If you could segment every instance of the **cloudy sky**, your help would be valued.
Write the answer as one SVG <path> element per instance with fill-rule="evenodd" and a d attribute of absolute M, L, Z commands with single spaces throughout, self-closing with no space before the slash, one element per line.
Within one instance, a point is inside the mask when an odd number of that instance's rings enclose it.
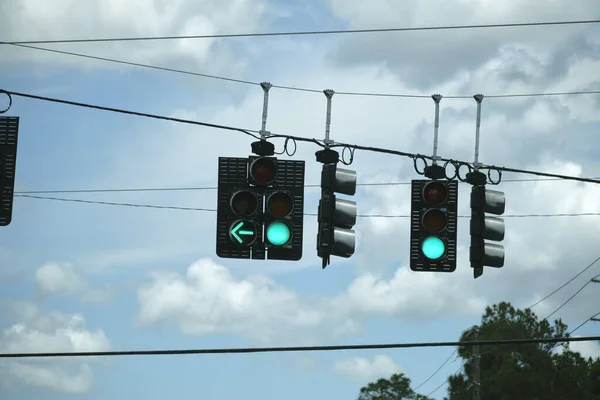
<path fill-rule="evenodd" d="M 503 300 L 524 308 L 555 289 L 598 257 L 599 216 L 506 218 L 506 265 L 501 270 L 486 269 L 481 279 L 473 280 L 467 254 L 468 220 L 459 220 L 458 270 L 452 274 L 417 274 L 408 269 L 408 218 L 359 218 L 356 228 L 359 238 L 355 256 L 336 260 L 324 271 L 315 253 L 316 217 L 306 217 L 304 258 L 298 262 L 220 260 L 215 254 L 215 213 L 110 206 L 16 197 L 12 224 L 0 230 L 0 352 L 191 348 L 457 340 L 463 330 L 478 322 L 485 306 Z M 321 90 L 430 95 L 490 95 L 600 90 L 600 27 L 593 25 L 475 30 L 165 41 L 58 44 L 36 46 L 249 81 Z M 434 0 L 412 2 L 340 0 L 318 1 L 248 0 L 56 1 L 17 0 L 0 2 L 0 39 L 10 41 L 80 38 L 397 27 L 588 19 L 600 16 L 598 1 Z M 453 352 L 450 348 L 408 350 L 287 354 L 153 357 L 0 362 L 0 393 L 10 399 L 61 398 L 68 392 L 81 399 L 195 397 L 212 399 L 257 398 L 265 399 L 354 398 L 362 384 L 401 370 L 418 386 Z M 218 156 L 249 156 L 251 139 L 242 134 L 81 108 L 17 97 L 7 115 L 21 116 L 16 191 L 88 189 L 215 187 Z M 0 89 L 259 130 L 263 96 L 260 86 L 98 61 L 2 44 L 0 48 Z M 481 162 L 586 177 L 599 177 L 600 95 L 545 97 L 489 98 L 482 101 Z M 331 135 L 337 141 L 431 154 L 434 108 L 432 99 L 338 95 L 333 96 Z M 534 176 L 505 174 L 506 214 L 600 213 L 600 186 L 569 181 L 510 182 Z M 324 137 L 326 100 L 322 93 L 275 89 L 270 92 L 268 130 L 318 139 Z M 476 106 L 473 99 L 443 99 L 441 105 L 439 152 L 443 157 L 473 160 Z M 50 196 L 86 200 L 215 209 L 215 190 L 194 191 L 60 194 Z M 407 182 L 418 177 L 409 158 L 357 151 L 352 168 L 358 171 L 359 183 Z M 408 185 L 360 186 L 356 196 L 360 213 L 406 215 L 410 210 Z M 573 328 L 598 311 L 598 285 L 590 285 L 556 314 Z M 600 270 L 600 263 L 533 310 L 542 317 L 550 313 Z M 307 160 L 306 183 L 318 184 L 320 165 L 314 161 L 315 146 L 301 142 L 293 159 Z M 461 365 L 454 359 L 418 391 L 430 393 Z M 306 210 L 315 213 L 319 190 L 306 188 Z M 460 215 L 468 214 L 468 186 L 460 184 Z M 573 346 L 586 355 L 600 355 L 600 348 L 594 343 Z M 598 335 L 600 324 L 588 323 L 577 334 Z M 442 398 L 444 385 L 433 395 Z"/>

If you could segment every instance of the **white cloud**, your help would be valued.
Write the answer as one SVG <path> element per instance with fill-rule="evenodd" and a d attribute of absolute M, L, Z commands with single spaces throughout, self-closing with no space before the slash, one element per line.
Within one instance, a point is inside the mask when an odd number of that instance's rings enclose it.
<path fill-rule="evenodd" d="M 117 0 L 93 0 L 75 3 L 71 0 L 58 0 L 40 5 L 36 0 L 16 0 L 0 3 L 0 33 L 5 41 L 49 40 L 96 38 L 201 35 L 210 35 L 234 32 L 245 32 L 261 30 L 281 13 L 280 7 L 261 0 L 205 0 L 200 2 L 189 0 L 151 1 L 139 0 L 124 2 Z M 246 53 L 244 46 L 231 41 L 206 39 L 95 43 L 92 47 L 79 44 L 36 45 L 61 50 L 140 63 L 168 66 L 175 64 L 184 69 L 196 69 L 200 66 L 205 73 L 217 72 L 236 75 L 245 69 L 245 61 L 240 52 Z M 27 61 L 53 65 L 81 66 L 97 68 L 123 68 L 123 65 L 108 63 L 34 50 L 3 45 L 6 56 L 1 59 L 3 64 Z"/>
<path fill-rule="evenodd" d="M 110 293 L 105 289 L 93 288 L 83 277 L 79 275 L 72 264 L 66 263 L 49 262 L 38 268 L 35 275 L 35 279 L 38 292 L 43 296 L 54 295 L 59 295 L 76 296 L 86 301 L 97 302 L 108 300 Z"/>
<path fill-rule="evenodd" d="M 581 354 L 585 358 L 591 357 L 595 359 L 600 357 L 600 343 L 593 341 L 589 341 L 587 342 L 573 342 L 569 343 L 569 347 L 571 351 L 577 352 Z M 579 336 L 574 336 L 577 337 Z"/>
<path fill-rule="evenodd" d="M 478 298 L 470 297 L 471 291 L 463 284 L 453 283 L 448 275 L 441 277 L 430 274 L 415 274 L 401 267 L 390 280 L 378 279 L 369 274 L 357 277 L 343 293 L 331 296 L 312 297 L 275 284 L 272 280 L 263 276 L 255 276 L 244 279 L 236 279 L 227 268 L 206 258 L 189 266 L 185 277 L 174 273 L 154 273 L 152 283 L 139 287 L 138 298 L 140 307 L 139 320 L 142 324 L 149 325 L 174 324 L 185 335 L 236 334 L 259 341 L 276 341 L 283 337 L 289 341 L 292 336 L 299 340 L 312 341 L 324 336 L 335 336 L 351 333 L 359 329 L 361 319 L 366 316 L 420 317 L 442 315 L 477 315 L 482 311 L 485 303 Z M 414 298 L 419 298 L 419 307 L 414 306 Z M 454 307 L 460 303 L 461 308 Z"/>
<path fill-rule="evenodd" d="M 193 264 L 189 267 L 185 278 L 177 274 L 154 274 L 152 284 L 141 287 L 138 292 L 140 306 L 139 319 L 142 324 L 159 324 L 165 322 L 170 322 L 178 326 L 182 333 L 192 335 L 237 333 L 261 341 L 269 341 L 284 332 L 291 334 L 300 330 L 321 325 L 325 322 L 323 313 L 316 308 L 313 310 L 302 303 L 295 292 L 277 285 L 268 278 L 258 276 L 242 280 L 235 279 L 228 269 L 205 258 Z"/>
<path fill-rule="evenodd" d="M 414 87 L 439 85 L 485 63 L 505 46 L 536 47 L 538 54 L 552 58 L 554 62 L 552 67 L 560 69 L 565 55 L 554 53 L 558 49 L 587 51 L 589 47 L 587 43 L 597 32 L 593 26 L 578 25 L 547 28 L 532 27 L 526 28 L 488 29 L 448 31 L 429 31 L 374 34 L 349 38 L 340 38 L 340 43 L 332 52 L 331 57 L 338 66 L 345 68 L 363 64 L 385 63 Z M 597 13 L 597 3 L 593 0 L 582 0 L 575 6 L 559 1 L 538 0 L 525 2 L 508 0 L 501 3 L 484 0 L 452 1 L 425 0 L 417 2 L 388 2 L 365 3 L 355 0 L 329 0 L 332 13 L 351 28 L 363 28 L 407 26 L 438 26 L 505 23 L 521 21 L 568 20 L 586 19 L 588 15 Z M 514 75 L 513 80 L 519 79 L 519 75 Z"/>
<path fill-rule="evenodd" d="M 349 313 L 368 315 L 381 315 L 397 317 L 407 316 L 419 318 L 452 314 L 457 315 L 476 315 L 482 312 L 486 304 L 485 300 L 475 295 L 471 286 L 467 284 L 469 277 L 470 271 L 463 269 L 452 274 L 440 274 L 416 273 L 407 268 L 398 268 L 391 279 L 382 279 L 370 273 L 364 274 L 358 277 L 351 283 L 346 291 L 334 300 L 335 304 L 341 309 L 347 308 Z M 414 302 L 418 298 L 418 307 Z"/>
<path fill-rule="evenodd" d="M 27 312 L 20 315 L 21 320 L 4 329 L 0 337 L 0 353 L 71 352 L 102 351 L 108 350 L 110 344 L 108 339 L 102 330 L 89 330 L 86 326 L 84 317 L 79 314 L 66 314 L 55 312 L 44 314 L 40 313 L 36 306 L 30 303 L 20 302 L 15 304 L 15 311 L 26 310 Z M 66 361 L 59 359 L 41 359 L 33 361 L 24 359 L 17 361 L 3 361 L 0 365 L 0 379 L 4 386 L 19 390 L 24 386 L 30 386 L 65 393 L 84 393 L 89 391 L 93 383 L 93 376 L 90 366 L 86 363 L 72 360 Z"/>
<path fill-rule="evenodd" d="M 384 377 L 388 377 L 396 373 L 399 373 L 403 371 L 402 367 L 395 362 L 392 358 L 386 355 L 376 355 L 373 359 L 369 359 L 358 357 L 348 358 L 334 363 L 334 371 L 356 381 L 363 382 Z"/>

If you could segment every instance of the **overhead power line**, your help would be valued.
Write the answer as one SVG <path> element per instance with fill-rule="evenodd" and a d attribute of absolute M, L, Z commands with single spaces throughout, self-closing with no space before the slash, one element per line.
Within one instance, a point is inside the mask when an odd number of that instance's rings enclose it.
<path fill-rule="evenodd" d="M 529 310 L 538 305 L 552 296 L 562 289 L 591 268 L 600 260 L 600 257 L 598 257 L 566 282 L 550 293 L 526 308 L 524 310 Z M 457 347 L 449 356 L 425 381 L 418 385 L 415 389 L 416 390 L 424 385 L 440 372 L 443 367 L 447 364 L 458 351 Z M 594 278 L 592 278 L 581 288 L 565 302 L 544 319 L 548 319 L 569 302 L 587 286 Z M 596 316 L 593 316 L 571 331 L 569 334 L 573 333 Z M 499 326 L 492 332 L 492 336 L 500 328 Z M 492 352 L 495 349 L 491 349 L 481 355 Z"/>
<path fill-rule="evenodd" d="M 598 275 L 588 281 L 583 285 L 571 296 L 564 302 L 545 318 L 545 320 L 549 318 L 560 310 L 587 287 L 590 283 L 592 283 L 594 279 L 597 279 L 600 275 Z"/>
<path fill-rule="evenodd" d="M 547 299 L 552 296 L 565 287 L 581 275 L 587 271 L 591 268 L 599 261 L 600 261 L 600 257 L 598 257 L 592 262 L 587 266 L 566 282 L 562 285 L 560 286 L 549 294 L 536 302 L 526 309 L 530 309 L 536 306 Z M 546 319 L 550 317 L 548 315 L 548 317 Z M 554 314 L 553 312 L 551 315 Z"/>
<path fill-rule="evenodd" d="M 168 121 L 227 130 L 240 132 L 259 140 L 257 135 L 253 134 L 250 130 L 229 126 L 171 117 L 103 106 L 35 95 L 11 91 L 0 89 L 0 93 L 4 93 L 10 96 L 17 96 L 51 102 L 99 110 L 138 116 Z M 493 165 L 482 165 L 480 169 L 487 169 L 505 172 L 510 172 L 533 175 L 543 177 L 555 178 L 599 184 L 599 180 L 574 176 L 521 169 L 505 167 L 501 167 Z M 406 157 L 416 160 L 420 158 L 432 160 L 432 156 L 422 155 L 384 148 L 336 142 L 332 147 L 344 147 L 353 150 L 359 150 Z M 271 134 L 268 139 L 284 138 L 289 140 L 312 143 L 322 147 L 325 147 L 319 139 L 282 134 Z M 450 162 L 470 166 L 469 162 L 444 158 L 437 158 L 441 162 Z"/>
<path fill-rule="evenodd" d="M 448 347 L 460 346 L 471 347 L 477 345 L 506 345 L 525 344 L 583 342 L 600 340 L 600 336 L 587 336 L 589 337 L 537 338 L 529 338 L 505 340 L 475 341 L 441 342 L 430 342 L 408 343 L 351 345 L 311 346 L 277 347 L 231 348 L 197 349 L 167 350 L 142 350 L 75 352 L 21 353 L 1 353 L 0 358 L 37 358 L 60 357 L 88 357 L 111 356 L 157 355 L 180 355 L 203 354 L 228 354 L 280 352 L 336 351 L 349 350 L 365 350 L 407 348 Z"/>
<path fill-rule="evenodd" d="M 7 42 L 10 44 L 42 44 L 65 43 L 83 43 L 106 42 L 141 41 L 173 40 L 192 39 L 213 39 L 255 37 L 292 36 L 318 35 L 349 34 L 400 32 L 429 31 L 444 30 L 486 29 L 495 28 L 530 27 L 568 25 L 595 24 L 600 23 L 600 19 L 593 20 L 553 21 L 511 23 L 483 24 L 436 26 L 392 28 L 379 28 L 335 30 L 294 31 L 280 32 L 250 33 L 215 34 L 205 35 L 184 35 L 162 36 L 129 37 L 105 38 L 69 39 L 15 41 Z"/>
<path fill-rule="evenodd" d="M 202 73 L 154 65 L 122 60 L 113 58 L 96 56 L 87 54 L 60 50 L 28 45 L 0 41 L 0 44 L 4 44 L 36 50 L 77 57 L 144 68 L 211 79 L 226 81 L 249 85 L 260 86 L 260 82 L 234 78 Z M 579 90 L 581 91 L 520 93 L 508 94 L 486 94 L 485 98 L 507 98 L 540 97 L 600 94 L 600 90 Z M 421 94 L 397 93 L 365 92 L 355 91 L 336 91 L 336 95 L 379 97 L 406 98 L 412 98 L 431 99 L 431 95 Z M 319 89 L 273 84 L 271 88 L 276 88 L 284 90 L 307 92 L 322 94 L 322 90 Z M 472 95 L 444 95 L 444 99 L 472 99 Z"/>
<path fill-rule="evenodd" d="M 163 209 L 187 211 L 217 212 L 217 209 L 209 208 L 187 207 L 144 204 L 135 203 L 117 202 L 100 201 L 77 199 L 64 198 L 58 197 L 40 196 L 20 194 L 14 196 L 17 197 L 68 202 L 103 205 L 118 206 L 140 208 Z M 545 217 L 565 217 L 588 216 L 600 216 L 600 213 L 556 213 L 552 214 L 521 214 L 503 215 L 504 218 L 522 218 Z M 410 218 L 409 214 L 357 214 L 357 217 L 364 218 Z M 317 216 L 317 213 L 304 213 L 305 216 Z M 460 215 L 459 218 L 471 218 L 471 215 Z"/>
<path fill-rule="evenodd" d="M 196 191 L 217 190 L 217 186 L 197 186 L 195 187 L 180 187 L 140 188 L 125 188 L 103 189 L 75 189 L 53 190 L 38 190 L 16 191 L 13 194 L 54 194 L 99 193 L 154 192 L 185 191 Z M 402 182 L 377 182 L 357 183 L 356 186 L 363 187 L 388 186 L 406 186 L 411 185 L 411 181 L 404 181 Z M 556 181 L 560 182 L 565 180 L 558 178 L 531 178 L 529 179 L 502 179 L 502 183 L 513 182 L 529 182 Z M 321 184 L 306 184 L 304 188 L 321 188 Z M 593 177 L 589 179 L 600 180 L 600 177 Z M 469 184 L 465 182 L 459 181 L 459 184 Z"/>
<path fill-rule="evenodd" d="M 568 333 L 571 335 L 576 331 L 595 318 L 599 316 L 600 316 L 600 312 L 598 312 L 583 322 L 574 329 Z"/>

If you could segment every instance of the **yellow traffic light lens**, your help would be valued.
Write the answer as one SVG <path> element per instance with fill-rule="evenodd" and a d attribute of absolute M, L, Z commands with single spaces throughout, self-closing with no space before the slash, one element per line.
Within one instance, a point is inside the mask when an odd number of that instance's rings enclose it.
<path fill-rule="evenodd" d="M 436 233 L 441 231 L 445 229 L 447 224 L 447 218 L 445 213 L 440 210 L 435 209 L 433 210 L 428 210 L 423 216 L 422 223 L 424 228 L 428 231 L 432 233 Z"/>
<path fill-rule="evenodd" d="M 267 210 L 273 217 L 278 218 L 282 218 L 288 215 L 292 212 L 293 208 L 293 201 L 292 197 L 288 194 L 284 192 L 277 192 L 268 197 L 267 204 Z"/>
<path fill-rule="evenodd" d="M 267 185 L 271 183 L 276 179 L 277 167 L 275 160 L 267 158 L 257 158 L 251 165 L 250 170 L 250 174 L 253 180 L 257 183 L 263 185 Z"/>
<path fill-rule="evenodd" d="M 234 212 L 240 216 L 247 217 L 252 215 L 256 213 L 258 206 L 258 202 L 256 196 L 252 192 L 246 191 L 239 191 L 232 196 L 231 203 L 231 207 Z"/>
<path fill-rule="evenodd" d="M 448 192 L 446 187 L 442 182 L 434 181 L 427 184 L 426 185 L 423 190 L 423 197 L 426 203 L 433 205 L 439 205 L 445 202 L 448 196 Z"/>

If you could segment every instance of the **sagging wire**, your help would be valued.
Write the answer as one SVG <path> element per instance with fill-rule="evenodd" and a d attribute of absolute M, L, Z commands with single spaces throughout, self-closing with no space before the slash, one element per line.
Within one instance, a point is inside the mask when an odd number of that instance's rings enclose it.
<path fill-rule="evenodd" d="M 153 114 L 90 104 L 11 91 L 0 89 L 0 93 L 6 94 L 9 98 L 9 106 L 2 113 L 7 112 L 13 104 L 12 97 L 16 96 L 75 106 L 144 117 L 168 121 L 240 132 L 261 141 L 261 136 L 254 134 L 252 130 L 223 125 Z M 431 156 L 406 152 L 384 148 L 337 142 L 333 142 L 328 147 L 343 147 L 351 154 L 349 160 L 344 158 L 343 162 L 347 165 L 353 162 L 355 150 L 374 152 L 411 158 L 415 165 L 415 169 L 418 174 L 423 175 L 423 171 L 419 170 L 416 166 L 419 159 L 428 167 L 427 160 L 433 160 Z M 497 172 L 499 179 L 489 183 L 496 184 L 500 182 L 502 172 L 509 172 L 553 178 L 599 184 L 600 180 L 559 174 L 490 165 L 482 165 L 479 169 L 488 170 L 488 177 L 491 177 L 491 171 Z M 266 133 L 266 138 L 284 138 L 284 153 L 289 154 L 295 154 L 295 152 L 286 151 L 288 144 L 293 141 L 295 150 L 298 142 L 305 142 L 314 144 L 327 149 L 327 144 L 323 141 L 317 139 L 284 134 L 274 134 Z M 436 160 L 444 163 L 445 168 L 450 165 L 454 166 L 456 178 L 463 182 L 467 179 L 460 176 L 460 169 L 466 166 L 469 172 L 475 168 L 468 162 L 440 157 Z"/>

